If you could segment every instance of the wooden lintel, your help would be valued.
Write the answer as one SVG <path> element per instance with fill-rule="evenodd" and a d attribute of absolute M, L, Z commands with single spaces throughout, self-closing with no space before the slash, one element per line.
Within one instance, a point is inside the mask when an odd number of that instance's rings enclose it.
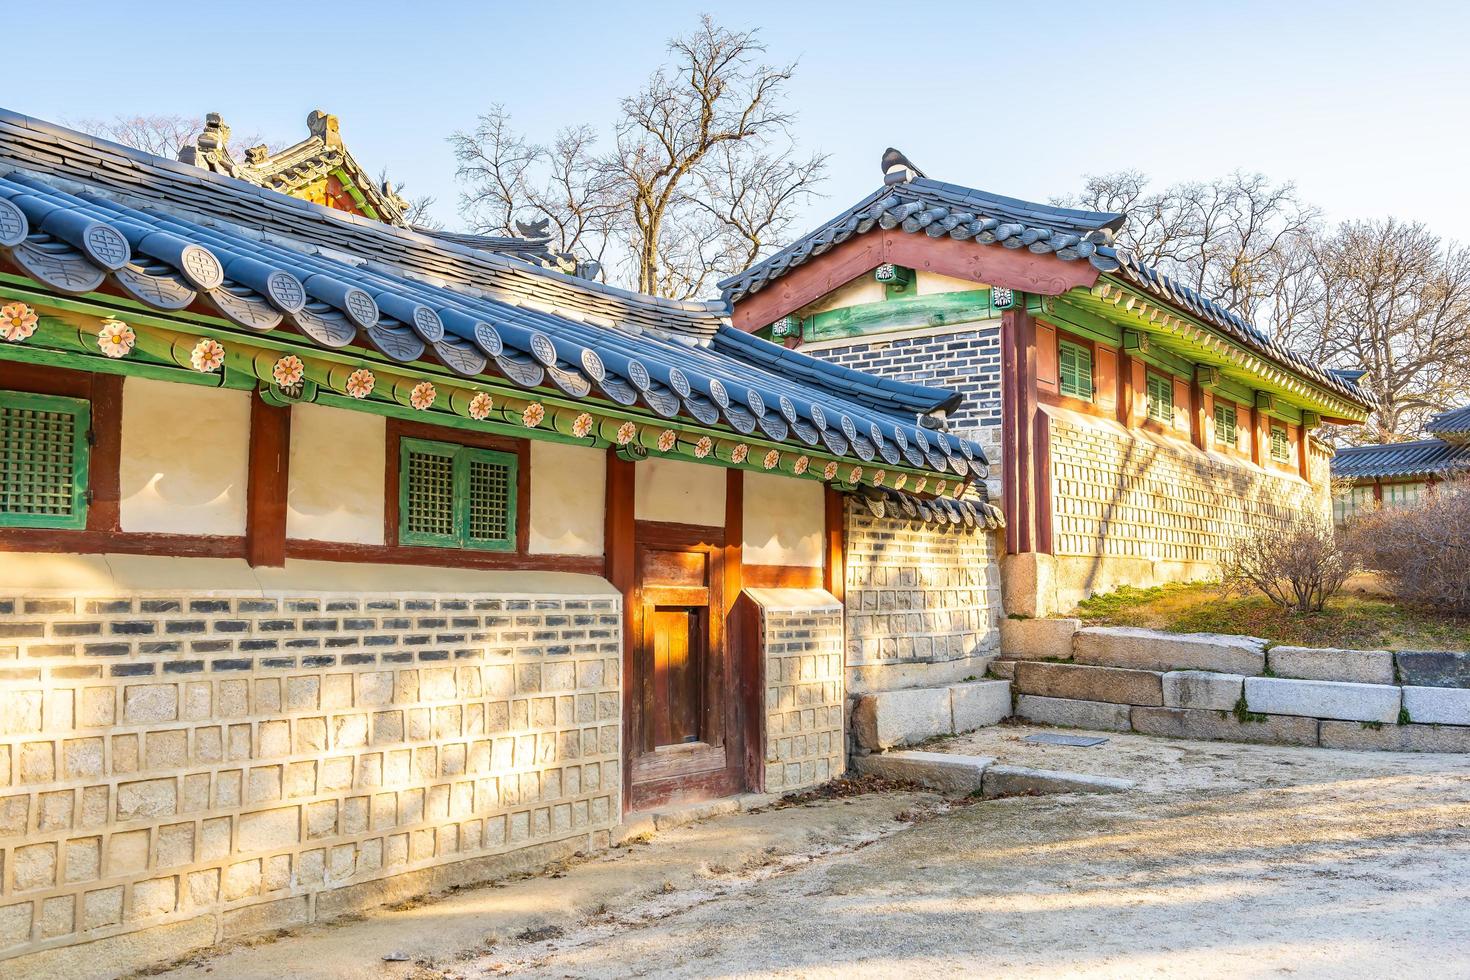
<path fill-rule="evenodd" d="M 279 567 L 285 565 L 287 494 L 289 476 L 290 408 L 268 405 L 256 391 L 251 400 L 247 489 L 246 532 L 245 537 L 247 563 L 254 567 Z"/>

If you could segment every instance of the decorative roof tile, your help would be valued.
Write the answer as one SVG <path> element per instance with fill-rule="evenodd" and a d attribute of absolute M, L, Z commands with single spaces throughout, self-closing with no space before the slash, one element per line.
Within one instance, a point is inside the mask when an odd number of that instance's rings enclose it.
<path fill-rule="evenodd" d="M 321 348 L 363 345 L 400 364 L 431 357 L 460 376 L 498 375 L 524 388 L 554 388 L 573 398 L 600 398 L 623 407 L 640 404 L 661 417 L 687 416 L 701 423 L 835 455 L 962 476 L 983 475 L 987 460 L 977 444 L 919 426 L 917 416 L 954 400 L 954 392 L 865 376 L 734 333 L 712 307 L 628 293 L 435 239 L 297 200 L 220 174 L 187 167 L 0 112 L 0 253 L 29 277 L 61 293 L 91 293 L 109 281 L 126 295 L 157 310 L 183 310 L 201 299 L 236 326 L 263 333 L 288 324 Z M 114 159 L 116 166 L 91 165 L 79 159 L 74 147 Z M 118 172 L 148 177 L 142 185 L 116 179 Z"/>
<path fill-rule="evenodd" d="M 928 178 L 890 148 L 883 161 L 889 182 L 860 202 L 767 259 L 719 283 L 724 298 L 732 304 L 763 289 L 785 273 L 853 237 L 878 228 L 964 240 L 1051 255 L 1065 261 L 1087 260 L 1091 265 L 1192 314 L 1267 359 L 1365 407 L 1372 407 L 1371 397 L 1355 384 L 1353 372 L 1326 371 L 1273 339 L 1241 317 L 1114 246 L 1113 235 L 1124 223 L 1124 215 L 1057 207 L 1015 199 Z M 891 157 L 901 162 L 890 167 Z"/>
<path fill-rule="evenodd" d="M 1456 444 L 1433 438 L 1409 442 L 1350 447 L 1338 450 L 1331 463 L 1332 477 L 1359 480 L 1424 476 L 1446 476 L 1470 470 L 1470 444 Z"/>

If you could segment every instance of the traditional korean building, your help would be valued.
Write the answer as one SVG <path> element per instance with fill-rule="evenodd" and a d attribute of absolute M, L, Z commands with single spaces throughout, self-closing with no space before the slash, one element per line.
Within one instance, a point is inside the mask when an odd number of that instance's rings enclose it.
<path fill-rule="evenodd" d="M 984 496 L 986 450 L 945 423 L 966 409 L 951 389 L 870 375 L 732 329 L 722 303 L 675 302 L 613 289 L 491 247 L 406 228 L 343 150 L 318 200 L 316 165 L 272 170 L 253 154 L 242 169 L 162 159 L 0 110 L 0 868 L 0 973 L 166 958 L 235 935 L 306 922 L 608 844 L 627 814 L 686 800 L 808 787 L 844 771 L 850 696 L 926 682 L 950 724 L 949 685 L 982 673 L 998 642 L 998 512 Z M 314 116 L 312 153 L 334 148 L 335 127 Z"/>
<path fill-rule="evenodd" d="M 1324 370 L 1289 350 L 1240 317 L 1134 259 L 1113 243 L 1123 216 L 1027 202 L 928 178 L 894 149 L 883 158 L 884 183 L 865 198 L 773 256 L 721 284 L 737 328 L 848 368 L 963 392 L 964 402 L 945 408 L 948 428 L 976 440 L 999 464 L 996 485 L 1007 519 L 1004 593 L 1008 611 L 1036 616 L 1069 609 L 1080 598 L 1116 587 L 1215 576 L 1224 553 L 1248 526 L 1282 526 L 1300 513 L 1328 513 L 1330 449 L 1310 435 L 1320 425 L 1360 422 L 1370 402 L 1349 376 Z"/>
<path fill-rule="evenodd" d="M 1381 509 L 1414 505 L 1436 483 L 1470 474 L 1470 405 L 1433 416 L 1425 426 L 1427 438 L 1406 442 L 1350 447 L 1338 450 L 1332 462 L 1332 476 L 1339 486 L 1333 501 L 1335 522 L 1340 525 L 1357 515 Z"/>

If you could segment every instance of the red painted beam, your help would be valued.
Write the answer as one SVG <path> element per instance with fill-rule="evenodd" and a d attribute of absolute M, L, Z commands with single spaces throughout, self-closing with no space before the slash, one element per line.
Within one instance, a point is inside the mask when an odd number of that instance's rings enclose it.
<path fill-rule="evenodd" d="M 996 285 L 1041 295 L 1060 295 L 1077 286 L 1092 286 L 1100 273 L 1087 261 L 1063 261 L 1055 256 L 949 238 L 875 229 L 851 239 L 796 268 L 736 303 L 731 322 L 738 328 L 751 333 L 808 304 L 886 262 L 987 285 Z"/>

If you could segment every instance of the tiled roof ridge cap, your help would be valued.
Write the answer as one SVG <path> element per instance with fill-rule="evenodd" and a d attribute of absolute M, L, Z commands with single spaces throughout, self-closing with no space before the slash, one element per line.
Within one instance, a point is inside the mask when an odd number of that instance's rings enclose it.
<path fill-rule="evenodd" d="M 554 279 L 574 288 L 594 291 L 647 308 L 680 312 L 727 321 L 730 310 L 724 300 L 672 300 L 583 279 L 500 254 L 434 238 L 416 231 L 309 202 L 248 181 L 156 155 L 33 117 L 0 106 L 0 120 L 31 130 L 50 139 L 71 141 L 82 146 L 103 149 L 129 158 L 145 166 L 168 172 L 185 181 L 216 184 L 231 191 L 255 196 L 272 206 L 295 209 L 349 224 L 360 229 L 412 241 L 421 246 L 445 250 L 473 262 Z M 90 186 L 94 192 L 113 194 L 113 188 Z M 31 170 L 23 165 L 10 164 L 12 169 Z M 59 175 L 45 174 L 48 179 Z"/>

